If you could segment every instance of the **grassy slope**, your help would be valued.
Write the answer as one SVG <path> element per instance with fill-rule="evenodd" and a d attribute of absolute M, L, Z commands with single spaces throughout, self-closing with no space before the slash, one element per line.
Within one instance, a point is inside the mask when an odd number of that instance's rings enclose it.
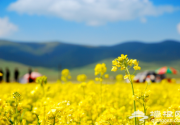
<path fill-rule="evenodd" d="M 169 62 L 156 62 L 150 63 L 144 62 L 140 62 L 140 64 L 139 64 L 142 68 L 142 70 L 140 71 L 149 70 L 154 70 L 160 67 L 165 66 L 171 66 L 175 68 L 180 71 L 180 61 L 173 61 Z M 5 72 L 5 67 L 9 67 L 9 68 L 11 72 L 11 79 L 13 79 L 13 71 L 15 67 L 19 68 L 20 72 L 20 76 L 22 77 L 25 73 L 27 73 L 29 66 L 15 62 L 6 61 L 4 60 L 0 60 L 0 66 Z M 83 74 L 83 73 L 87 75 L 89 79 L 90 78 L 94 78 L 94 68 L 96 64 L 96 63 L 85 66 L 73 69 L 70 70 L 72 75 L 72 78 L 75 79 L 78 74 Z M 59 74 L 57 70 L 44 68 L 42 67 L 32 67 L 34 71 L 35 70 L 36 70 L 42 74 L 47 76 L 51 82 L 53 79 L 53 81 L 58 79 Z M 106 59 L 99 62 L 97 63 L 105 63 L 107 66 L 107 73 L 111 75 L 109 76 L 114 76 L 121 73 L 123 74 L 125 73 L 121 71 L 115 72 L 116 73 L 110 71 L 112 66 L 111 61 L 113 60 L 111 57 L 110 59 Z M 180 78 L 180 74 L 176 75 L 168 75 L 168 77 L 171 77 Z M 136 73 L 138 73 L 137 71 Z"/>
<path fill-rule="evenodd" d="M 153 71 L 160 67 L 165 66 L 169 66 L 173 67 L 179 71 L 180 71 L 180 61 L 163 62 L 151 62 L 149 63 L 140 61 L 139 64 L 141 67 L 142 68 L 141 71 L 137 71 L 136 73 L 146 70 L 150 70 Z M 77 75 L 79 73 L 86 73 L 88 76 L 93 77 L 94 73 L 94 68 L 96 64 L 97 63 L 92 64 L 91 64 L 87 66 L 86 66 L 76 69 L 72 70 L 73 75 L 76 71 Z M 109 58 L 111 59 L 106 59 L 99 62 L 98 63 L 105 63 L 107 67 L 107 73 L 111 75 L 109 76 L 114 76 L 118 74 L 122 74 L 120 73 L 124 74 L 124 71 L 112 72 L 111 73 L 112 62 L 113 58 Z M 180 73 L 176 75 L 166 75 L 169 77 L 173 77 L 177 78 L 178 76 L 180 79 Z M 135 71 L 131 70 L 131 74 L 132 73 Z"/>

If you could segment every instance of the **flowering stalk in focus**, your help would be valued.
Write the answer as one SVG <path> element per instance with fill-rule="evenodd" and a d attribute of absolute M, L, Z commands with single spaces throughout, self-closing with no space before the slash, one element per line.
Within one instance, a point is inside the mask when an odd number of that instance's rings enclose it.
<path fill-rule="evenodd" d="M 112 61 L 112 66 L 113 64 L 111 71 L 112 71 L 116 72 L 118 69 L 123 70 L 125 70 L 125 74 L 126 74 L 124 77 L 124 79 L 129 79 L 129 80 L 131 84 L 133 97 L 134 95 L 134 90 L 133 83 L 130 72 L 129 73 L 129 69 L 133 66 L 134 70 L 139 70 L 142 68 L 137 64 L 139 64 L 137 60 L 136 59 L 132 60 L 134 59 L 128 59 L 127 55 L 121 54 L 122 55 Z M 136 104 L 134 99 L 134 113 L 136 110 Z M 136 125 L 136 116 L 135 118 L 135 125 Z"/>

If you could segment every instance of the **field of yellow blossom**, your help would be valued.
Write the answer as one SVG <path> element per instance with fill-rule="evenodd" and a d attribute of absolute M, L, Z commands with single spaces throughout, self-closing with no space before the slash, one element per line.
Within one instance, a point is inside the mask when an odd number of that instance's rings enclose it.
<path fill-rule="evenodd" d="M 148 117 L 145 121 L 147 125 L 151 125 L 157 124 L 159 120 L 161 124 L 176 124 L 180 123 L 174 120 L 178 120 L 180 113 L 177 111 L 180 111 L 180 93 L 179 91 L 180 85 L 176 84 L 170 84 L 165 82 L 158 84 L 149 84 L 146 90 L 146 84 L 134 84 L 136 97 L 134 99 L 130 88 L 130 84 L 119 82 L 108 84 L 102 84 L 102 91 L 101 89 L 101 85 L 93 81 L 89 81 L 85 84 L 74 84 L 70 82 L 64 83 L 46 84 L 43 89 L 40 85 L 36 84 L 32 84 L 22 85 L 14 83 L 10 84 L 1 84 L 0 99 L 0 121 L 1 125 L 9 125 L 14 124 L 19 125 L 24 124 L 24 125 L 28 124 L 37 125 L 41 124 L 44 125 L 64 125 L 68 124 L 73 125 L 129 125 L 134 124 L 134 119 L 129 119 L 133 112 L 133 99 L 137 100 L 136 103 L 137 110 L 144 112 L 143 102 L 141 98 L 145 93 L 146 99 L 145 103 L 146 113 Z M 104 80 L 103 83 L 107 83 Z M 140 121 L 139 124 L 143 124 Z M 17 95 L 12 95 L 17 93 Z"/>
<path fill-rule="evenodd" d="M 140 70 L 141 68 L 138 64 L 138 60 L 129 60 L 126 55 L 122 55 L 113 61 L 112 71 L 117 71 L 118 69 L 125 70 L 125 76 L 121 75 L 116 75 L 116 81 L 108 80 L 108 74 L 105 74 L 107 69 L 105 64 L 97 64 L 94 68 L 96 77 L 95 80 L 87 80 L 88 75 L 82 74 L 78 75 L 76 83 L 70 81 L 70 72 L 67 68 L 63 70 L 61 80 L 55 83 L 47 83 L 47 77 L 43 76 L 36 79 L 36 83 L 28 84 L 22 84 L 14 83 L 8 84 L 4 83 L 0 84 L 0 125 L 146 125 L 180 125 L 180 84 L 172 83 L 171 84 L 164 80 L 159 83 L 153 83 L 149 82 L 145 83 L 133 83 L 132 79 L 128 69 L 133 66 L 134 70 Z M 125 83 L 123 79 L 130 79 L 130 83 Z"/>

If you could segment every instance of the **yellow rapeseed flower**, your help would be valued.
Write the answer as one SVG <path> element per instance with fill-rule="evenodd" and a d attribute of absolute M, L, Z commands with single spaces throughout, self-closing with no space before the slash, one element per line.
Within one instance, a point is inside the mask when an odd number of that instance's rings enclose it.
<path fill-rule="evenodd" d="M 105 78 L 109 78 L 109 74 L 105 74 L 104 76 Z"/>
<path fill-rule="evenodd" d="M 118 68 L 115 66 L 113 66 L 111 70 L 112 71 L 116 72 Z"/>
<path fill-rule="evenodd" d="M 136 70 L 141 70 L 141 67 L 140 67 L 136 65 L 136 66 L 133 67 L 135 71 Z"/>
<path fill-rule="evenodd" d="M 81 74 L 77 76 L 77 81 L 81 82 L 85 82 L 87 78 L 87 76 L 85 74 Z"/>
<path fill-rule="evenodd" d="M 135 58 L 132 62 L 133 64 L 137 66 L 138 64 L 137 60 Z"/>
<path fill-rule="evenodd" d="M 133 63 L 133 59 L 131 59 L 128 61 L 128 65 L 131 66 Z"/>
<path fill-rule="evenodd" d="M 122 74 L 118 74 L 117 76 L 116 74 L 116 80 L 118 81 L 122 81 L 123 79 L 123 75 Z"/>
<path fill-rule="evenodd" d="M 104 73 L 105 73 L 107 69 L 105 63 L 101 63 L 103 64 L 98 64 L 96 65 L 94 71 L 95 69 L 95 75 L 102 74 L 100 75 L 104 75 Z"/>
<path fill-rule="evenodd" d="M 70 73 L 68 69 L 63 69 L 61 73 L 61 75 L 66 76 L 66 78 L 69 74 Z"/>
<path fill-rule="evenodd" d="M 84 82 L 80 84 L 49 84 L 48 82 L 44 88 L 45 96 L 42 95 L 43 90 L 40 87 L 40 85 L 34 84 L 28 84 L 24 85 L 18 84 L 1 84 L 2 88 L 4 88 L 0 92 L 0 110 L 1 108 L 0 123 L 2 125 L 8 125 L 12 124 L 17 123 L 17 125 L 22 124 L 31 124 L 35 125 L 39 124 L 48 125 L 63 125 L 70 124 L 74 125 L 79 124 L 84 125 L 88 124 L 101 125 L 105 125 L 109 124 L 116 125 L 134 125 L 134 120 L 128 118 L 134 112 L 132 109 L 133 102 L 136 101 L 136 111 L 140 111 L 146 114 L 143 114 L 149 118 L 145 120 L 145 125 L 153 125 L 155 120 L 163 119 L 165 121 L 159 121 L 158 124 L 159 125 L 171 124 L 171 122 L 167 123 L 163 122 L 171 119 L 180 119 L 180 115 L 176 112 L 180 110 L 179 94 L 178 89 L 180 89 L 179 84 L 169 84 L 167 80 L 163 81 L 167 83 L 163 84 L 153 84 L 146 88 L 146 84 L 134 84 L 135 89 L 134 90 L 135 93 L 132 97 L 131 93 L 131 89 L 129 88 L 129 84 L 123 84 L 125 82 L 118 82 L 122 84 L 95 84 L 93 79 L 92 84 Z M 14 93 L 14 98 L 10 96 L 10 90 L 17 93 Z M 163 116 L 166 114 L 170 116 L 172 113 L 172 117 Z M 21 93 L 22 98 L 18 99 Z M 98 78 L 99 82 L 103 79 Z M 102 87 L 101 91 L 99 93 L 100 87 Z M 83 89 L 79 89 L 80 85 Z M 18 87 L 18 94 L 16 91 Z M 113 80 L 112 83 L 116 83 Z M 178 125 L 180 123 L 174 123 Z M 123 78 L 120 74 L 119 76 Z M 138 122 L 140 120 L 137 118 Z"/>
<path fill-rule="evenodd" d="M 124 61 L 127 57 L 127 55 L 121 54 L 121 57 Z"/>
<path fill-rule="evenodd" d="M 125 70 L 125 67 L 123 66 L 122 65 L 121 70 Z"/>
<path fill-rule="evenodd" d="M 112 61 L 112 65 L 115 65 L 115 67 L 118 63 L 116 59 Z"/>
<path fill-rule="evenodd" d="M 69 81 L 67 80 L 70 79 L 71 79 L 70 71 L 67 69 L 63 69 L 61 73 L 61 80 L 65 82 Z"/>
<path fill-rule="evenodd" d="M 124 78 L 124 79 L 128 79 L 129 77 L 129 75 L 125 75 Z"/>
<path fill-rule="evenodd" d="M 82 82 L 81 85 L 81 87 L 86 87 L 87 85 L 87 83 L 86 82 Z"/>
<path fill-rule="evenodd" d="M 99 81 L 99 78 L 97 77 L 96 76 L 95 81 Z"/>
<path fill-rule="evenodd" d="M 139 70 L 142 68 L 138 66 L 138 62 L 135 58 L 134 60 L 132 59 L 128 59 L 127 55 L 121 54 L 121 56 L 117 58 L 112 61 L 112 67 L 111 71 L 112 71 L 116 72 L 120 67 L 120 70 L 126 70 L 130 68 L 131 68 L 132 65 L 134 65 L 134 70 Z"/>
<path fill-rule="evenodd" d="M 119 62 L 124 60 L 123 59 L 122 57 L 118 57 L 117 59 Z"/>

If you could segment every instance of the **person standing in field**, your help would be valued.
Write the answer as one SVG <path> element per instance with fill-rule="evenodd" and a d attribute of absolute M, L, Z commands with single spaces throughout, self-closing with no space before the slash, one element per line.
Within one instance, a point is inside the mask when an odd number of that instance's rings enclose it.
<path fill-rule="evenodd" d="M 9 68 L 6 68 L 6 82 L 9 83 L 10 81 L 10 73 Z"/>
<path fill-rule="evenodd" d="M 29 68 L 29 77 L 28 82 L 31 83 L 34 81 L 31 76 L 32 72 L 32 70 L 33 69 Z"/>
<path fill-rule="evenodd" d="M 17 68 L 16 68 L 14 72 L 14 78 L 15 82 L 19 82 L 19 72 Z"/>

